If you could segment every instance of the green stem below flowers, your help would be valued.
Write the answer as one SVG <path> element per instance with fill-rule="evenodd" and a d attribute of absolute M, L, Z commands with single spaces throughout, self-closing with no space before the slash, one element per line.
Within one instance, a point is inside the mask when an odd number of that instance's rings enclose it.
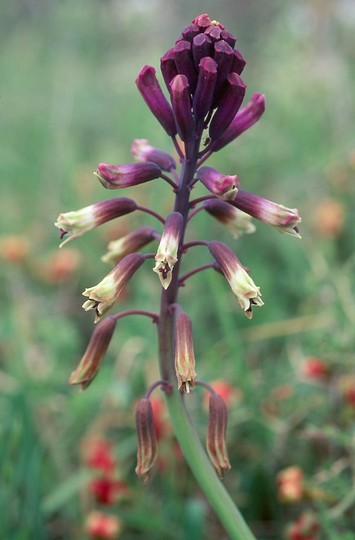
<path fill-rule="evenodd" d="M 172 280 L 167 290 L 162 291 L 158 328 L 159 352 L 160 368 L 162 379 L 173 385 L 172 391 L 166 394 L 166 400 L 175 435 L 188 464 L 197 481 L 228 534 L 231 540 L 255 540 L 255 537 L 247 525 L 235 504 L 217 475 L 203 447 L 185 406 L 183 397 L 177 389 L 174 362 L 174 321 L 175 315 L 172 307 L 177 301 L 179 285 L 179 273 L 184 235 L 183 230 L 178 257 L 178 261 L 174 268 Z M 198 153 L 199 141 L 197 139 L 195 146 L 184 160 L 175 202 L 174 211 L 180 212 L 183 216 L 185 229 L 188 217 L 190 192 L 189 185 L 193 181 Z"/>

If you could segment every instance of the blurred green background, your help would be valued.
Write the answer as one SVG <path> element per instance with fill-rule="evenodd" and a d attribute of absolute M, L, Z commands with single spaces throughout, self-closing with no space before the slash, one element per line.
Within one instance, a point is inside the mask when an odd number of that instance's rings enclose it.
<path fill-rule="evenodd" d="M 153 218 L 136 215 L 105 225 L 58 251 L 58 232 L 52 225 L 59 213 L 83 207 L 108 197 L 92 173 L 99 162 L 129 163 L 131 140 L 145 137 L 154 145 L 172 152 L 170 141 L 147 109 L 133 82 L 144 63 L 159 67 L 159 59 L 197 13 L 206 13 L 225 24 L 238 38 L 238 46 L 248 63 L 243 75 L 249 98 L 253 92 L 265 93 L 268 107 L 259 123 L 239 139 L 210 159 L 209 164 L 228 174 L 237 174 L 243 188 L 298 210 L 302 217 L 301 242 L 258 223 L 256 233 L 234 241 L 218 223 L 199 213 L 192 223 L 190 237 L 226 241 L 236 252 L 262 290 L 265 307 L 256 310 L 252 322 L 244 318 L 223 278 L 208 271 L 190 279 L 182 293 L 180 301 L 193 320 L 198 377 L 207 381 L 225 379 L 236 388 L 238 397 L 230 405 L 228 440 L 232 469 L 224 482 L 259 539 L 286 539 L 288 524 L 310 510 L 319 524 L 319 539 L 354 539 L 355 461 L 354 272 L 355 76 L 355 4 L 350 0 L 262 0 L 244 1 L 130 0 L 15 0 L 1 3 L 0 36 L 0 168 L 2 175 L 0 205 L 1 234 L 0 241 L 2 314 L 0 332 L 0 537 L 5 540 L 86 539 L 85 522 L 91 511 L 103 508 L 90 497 L 88 485 L 92 472 L 83 465 L 82 444 L 90 436 L 107 437 L 113 444 L 118 476 L 129 485 L 128 495 L 103 511 L 119 516 L 123 539 L 209 540 L 226 537 L 182 459 L 177 456 L 171 434 L 160 442 L 161 463 L 149 487 L 143 487 L 134 474 L 136 446 L 133 405 L 158 376 L 156 339 L 152 324 L 132 316 L 120 322 L 99 376 L 85 394 L 66 384 L 92 333 L 92 316 L 81 309 L 83 288 L 98 283 L 110 268 L 100 260 L 109 241 L 142 224 L 157 225 Z M 160 286 L 147 263 L 131 281 L 123 306 L 158 310 Z M 276 474 L 290 465 L 302 468 L 308 493 L 290 504 L 281 501 Z M 165 215 L 173 205 L 169 187 L 150 184 L 124 192 Z M 201 388 L 190 399 L 191 412 L 204 439 L 207 417 Z M 308 358 L 319 358 L 326 367 L 326 377 L 307 373 Z M 196 248 L 194 264 L 207 262 L 205 250 Z"/>

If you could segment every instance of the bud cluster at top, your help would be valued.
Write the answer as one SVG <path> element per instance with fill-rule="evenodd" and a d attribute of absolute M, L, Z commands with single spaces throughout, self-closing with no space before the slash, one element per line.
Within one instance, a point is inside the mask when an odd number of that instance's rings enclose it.
<path fill-rule="evenodd" d="M 246 87 L 240 76 L 246 63 L 239 51 L 235 49 L 236 38 L 220 22 L 210 19 L 206 13 L 195 18 L 183 31 L 173 46 L 161 57 L 161 71 L 170 95 L 172 109 L 165 98 L 155 76 L 155 69 L 146 65 L 141 71 L 136 81 L 138 87 L 148 105 L 153 113 L 170 136 L 175 136 L 177 132 L 181 139 L 186 142 L 198 136 L 209 126 L 209 136 L 212 141 L 218 139 L 229 126 L 239 109 L 244 98 Z"/>

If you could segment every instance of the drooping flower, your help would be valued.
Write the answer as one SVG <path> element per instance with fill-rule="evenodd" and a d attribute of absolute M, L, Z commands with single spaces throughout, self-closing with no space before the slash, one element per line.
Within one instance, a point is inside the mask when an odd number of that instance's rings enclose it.
<path fill-rule="evenodd" d="M 116 240 L 111 241 L 108 245 L 108 251 L 102 258 L 102 262 L 112 262 L 117 263 L 126 255 L 139 250 L 153 240 L 161 237 L 153 227 L 143 226 Z"/>
<path fill-rule="evenodd" d="M 150 400 L 146 398 L 142 398 L 138 403 L 136 410 L 136 425 L 138 441 L 136 474 L 146 483 L 149 479 L 158 454 L 157 441 L 154 425 L 152 406 Z"/>
<path fill-rule="evenodd" d="M 175 369 L 178 382 L 178 389 L 184 393 L 190 393 L 190 389 L 193 387 L 196 378 L 194 349 L 193 345 L 192 326 L 191 320 L 185 312 L 179 307 L 177 311 L 175 322 Z"/>
<path fill-rule="evenodd" d="M 221 396 L 215 392 L 210 394 L 209 405 L 209 412 L 206 445 L 207 451 L 213 465 L 218 475 L 223 478 L 224 473 L 230 470 L 231 466 L 229 461 L 226 443 L 227 413 L 227 408 Z"/>
<path fill-rule="evenodd" d="M 228 246 L 220 242 L 212 241 L 208 245 L 210 251 L 222 271 L 245 314 L 248 318 L 252 318 L 252 310 L 253 306 L 262 306 L 263 302 L 261 298 L 260 288 L 256 286 L 252 279 L 245 270 L 238 259 Z"/>
<path fill-rule="evenodd" d="M 255 226 L 251 220 L 251 216 L 222 200 L 216 199 L 211 199 L 204 202 L 203 206 L 209 214 L 226 226 L 226 227 L 234 238 L 238 238 L 243 234 L 249 234 L 255 232 Z"/>
<path fill-rule="evenodd" d="M 68 382 L 73 385 L 80 384 L 83 390 L 89 386 L 98 373 L 101 363 L 109 345 L 116 326 L 116 319 L 113 317 L 108 317 L 103 320 L 95 327 L 86 350 L 77 368 L 72 373 Z"/>
<path fill-rule="evenodd" d="M 124 288 L 133 275 L 143 263 L 145 259 L 145 255 L 138 253 L 134 253 L 125 256 L 113 269 L 98 285 L 85 289 L 83 295 L 89 298 L 82 307 L 87 311 L 93 308 L 96 312 L 95 322 L 98 322 L 112 307 L 118 298 Z"/>
<path fill-rule="evenodd" d="M 240 189 L 233 200 L 230 203 L 243 211 L 265 223 L 272 226 L 282 233 L 288 234 L 301 239 L 298 226 L 301 221 L 297 208 L 291 209 L 263 198 L 257 195 Z"/>
<path fill-rule="evenodd" d="M 181 236 L 183 223 L 183 216 L 178 212 L 173 212 L 167 216 L 163 232 L 156 256 L 155 255 L 156 264 L 152 271 L 157 272 L 162 285 L 164 289 L 168 288 L 171 282 L 173 269 L 178 259 L 177 257 L 178 253 L 179 244 Z"/>
<path fill-rule="evenodd" d="M 61 233 L 60 237 L 69 236 L 59 245 L 61 247 L 68 242 L 81 236 L 85 233 L 104 223 L 116 218 L 130 213 L 137 209 L 137 203 L 132 199 L 126 198 L 114 198 L 108 200 L 102 201 L 75 211 L 60 214 L 54 225 L 59 228 Z"/>

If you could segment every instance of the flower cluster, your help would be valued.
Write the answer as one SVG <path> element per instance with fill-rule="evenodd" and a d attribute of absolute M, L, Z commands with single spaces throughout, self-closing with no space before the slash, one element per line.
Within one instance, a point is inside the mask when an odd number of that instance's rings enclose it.
<path fill-rule="evenodd" d="M 159 229 L 143 226 L 110 243 L 102 260 L 114 264 L 113 268 L 97 285 L 86 288 L 83 294 L 86 298 L 83 309 L 95 311 L 97 325 L 82 359 L 69 381 L 86 389 L 97 374 L 119 318 L 129 315 L 143 315 L 151 317 L 158 327 L 161 375 L 163 379 L 153 384 L 138 404 L 136 414 L 138 438 L 138 455 L 137 474 L 147 481 L 157 457 L 157 441 L 150 395 L 154 388 L 160 387 L 168 397 L 172 392 L 189 393 L 199 383 L 210 392 L 207 450 L 213 465 L 220 476 L 230 468 L 225 442 L 227 421 L 227 411 L 222 397 L 206 384 L 197 380 L 191 320 L 178 302 L 178 291 L 190 276 L 208 268 L 216 269 L 225 278 L 245 315 L 252 319 L 253 308 L 263 306 L 261 291 L 232 249 L 222 242 L 195 240 L 185 242 L 188 223 L 199 212 L 204 212 L 226 226 L 234 238 L 254 232 L 253 218 L 269 225 L 284 233 L 299 237 L 300 218 L 296 209 L 291 209 L 240 189 L 240 181 L 234 171 L 222 172 L 205 165 L 205 161 L 255 124 L 265 111 L 265 97 L 255 93 L 243 107 L 246 88 L 241 76 L 246 63 L 241 53 L 235 47 L 236 39 L 221 23 L 203 14 L 195 18 L 182 32 L 173 46 L 161 57 L 161 70 L 167 92 L 160 86 L 154 67 L 147 65 L 142 68 L 136 80 L 138 89 L 153 115 L 171 139 L 175 150 L 173 155 L 153 146 L 145 139 L 136 139 L 130 148 L 135 162 L 122 165 L 99 163 L 95 175 L 105 189 L 116 190 L 153 181 L 166 182 L 172 187 L 173 199 L 170 214 L 165 218 L 152 209 L 141 206 L 131 199 L 122 197 L 111 198 L 79 210 L 60 214 L 56 224 L 65 243 L 109 221 L 134 212 L 148 213 L 157 219 Z M 155 260 L 153 271 L 157 273 L 162 287 L 159 314 L 139 310 L 123 311 L 105 318 L 116 304 L 122 291 L 149 258 Z M 208 261 L 205 265 L 194 268 L 181 278 L 180 269 L 183 258 L 192 260 L 191 253 L 196 245 L 205 246 Z M 199 184 L 205 196 L 190 200 L 192 188 Z M 157 249 L 151 253 L 140 252 L 144 247 L 158 241 Z M 179 173 L 178 162 L 182 165 Z"/>

